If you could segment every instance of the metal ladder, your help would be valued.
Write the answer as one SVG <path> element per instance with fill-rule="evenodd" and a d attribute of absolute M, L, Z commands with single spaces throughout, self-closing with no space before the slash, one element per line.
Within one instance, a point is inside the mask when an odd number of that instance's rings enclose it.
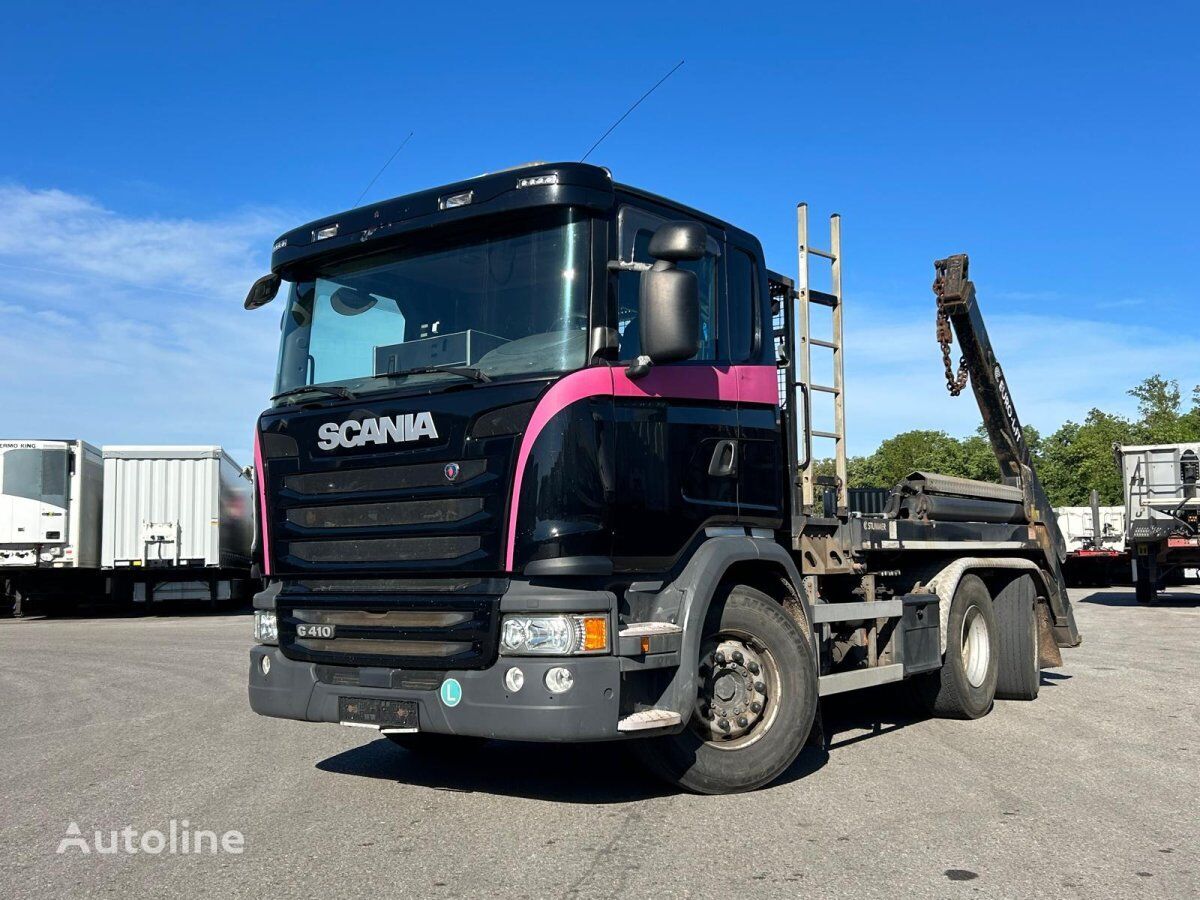
<path fill-rule="evenodd" d="M 834 408 L 834 422 L 832 431 L 819 430 L 806 423 L 813 438 L 834 441 L 835 483 L 815 474 L 816 453 L 811 453 L 800 471 L 803 509 L 807 515 L 815 513 L 816 486 L 835 487 L 837 513 L 846 516 L 848 509 L 847 467 L 845 433 L 842 292 L 840 236 L 840 216 L 834 213 L 830 218 L 830 250 L 811 248 L 808 237 L 808 210 L 806 202 L 797 205 L 798 253 L 798 297 L 800 313 L 800 381 L 807 385 L 810 391 L 832 395 Z M 833 385 L 814 384 L 811 375 L 811 349 L 813 345 L 833 352 Z M 828 293 L 810 288 L 809 256 L 815 256 L 831 262 L 832 292 Z M 832 312 L 832 339 L 821 339 L 812 337 L 810 310 L 812 304 L 830 308 Z"/>

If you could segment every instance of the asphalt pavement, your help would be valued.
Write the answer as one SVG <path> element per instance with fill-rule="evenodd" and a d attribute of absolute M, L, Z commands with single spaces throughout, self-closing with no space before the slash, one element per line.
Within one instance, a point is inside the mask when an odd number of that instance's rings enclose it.
<path fill-rule="evenodd" d="M 809 749 L 778 783 L 750 795 L 702 798 L 669 790 L 644 774 L 613 744 L 566 746 L 491 743 L 462 758 L 422 759 L 362 730 L 260 718 L 248 709 L 245 686 L 251 619 L 243 615 L 0 621 L 0 897 L 120 896 L 321 897 L 365 896 L 692 897 L 722 896 L 957 897 L 1200 897 L 1200 593 L 1173 588 L 1156 607 L 1137 607 L 1130 589 L 1072 591 L 1085 644 L 1064 654 L 1065 666 L 1044 673 L 1040 700 L 1000 703 L 978 722 L 914 719 L 891 688 L 831 699 L 826 708 L 829 751 Z M 176 851 L 150 852 L 169 837 L 174 820 Z M 185 837 L 202 842 L 204 852 L 182 852 Z"/>

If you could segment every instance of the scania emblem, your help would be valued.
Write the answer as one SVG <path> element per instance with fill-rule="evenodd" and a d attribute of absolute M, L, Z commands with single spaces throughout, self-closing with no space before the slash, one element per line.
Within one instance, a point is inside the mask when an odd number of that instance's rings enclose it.
<path fill-rule="evenodd" d="M 350 448 L 371 444 L 385 444 L 391 442 L 415 442 L 425 438 L 436 440 L 439 436 L 430 412 L 423 411 L 418 413 L 366 419 L 361 421 L 349 420 L 340 423 L 330 422 L 322 424 L 318 430 L 318 447 L 323 450 L 331 450 L 339 447 Z"/>
<path fill-rule="evenodd" d="M 460 472 L 460 467 L 458 463 L 447 463 L 444 468 L 444 473 L 447 480 L 452 482 L 456 480 Z"/>

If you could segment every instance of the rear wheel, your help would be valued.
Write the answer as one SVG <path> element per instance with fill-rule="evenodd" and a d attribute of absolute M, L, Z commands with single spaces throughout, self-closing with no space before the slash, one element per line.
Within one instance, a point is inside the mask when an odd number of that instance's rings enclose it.
<path fill-rule="evenodd" d="M 771 597 L 745 585 L 734 585 L 715 599 L 708 615 L 697 661 L 697 695 L 688 728 L 677 734 L 635 741 L 630 748 L 651 771 L 673 784 L 699 793 L 716 794 L 753 790 L 778 778 L 798 756 L 812 727 L 817 705 L 817 681 L 810 643 L 798 624 Z"/>
<path fill-rule="evenodd" d="M 999 699 L 1020 700 L 1034 700 L 1038 697 L 1040 681 L 1036 611 L 1037 596 L 1035 583 L 1030 575 L 1022 575 L 1009 582 L 995 597 L 994 605 L 998 628 L 997 633 L 998 669 L 996 695 Z"/>
<path fill-rule="evenodd" d="M 978 576 L 967 574 L 960 581 L 951 603 L 947 632 L 947 644 L 942 669 L 917 678 L 913 685 L 924 705 L 933 715 L 941 717 L 971 719 L 982 717 L 990 711 L 996 692 L 998 670 L 997 637 L 999 629 L 991 597 L 986 586 Z"/>

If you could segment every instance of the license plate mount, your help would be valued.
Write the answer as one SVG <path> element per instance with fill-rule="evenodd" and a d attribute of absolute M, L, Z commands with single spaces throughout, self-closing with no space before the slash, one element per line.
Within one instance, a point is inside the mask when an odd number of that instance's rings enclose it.
<path fill-rule="evenodd" d="M 377 728 L 383 731 L 419 731 L 418 705 L 415 701 L 372 698 L 344 697 L 339 697 L 339 719 L 342 724 Z"/>

